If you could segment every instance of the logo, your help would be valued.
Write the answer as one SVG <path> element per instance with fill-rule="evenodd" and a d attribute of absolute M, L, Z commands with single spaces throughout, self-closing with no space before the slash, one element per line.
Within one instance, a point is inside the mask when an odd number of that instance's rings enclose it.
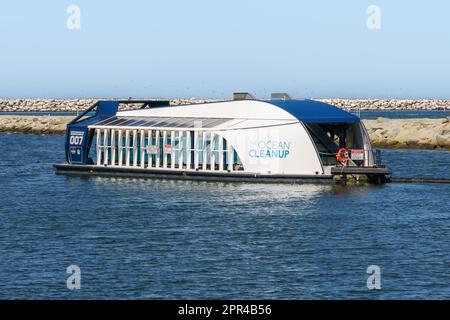
<path fill-rule="evenodd" d="M 81 289 L 81 270 L 79 266 L 75 265 L 71 265 L 67 267 L 66 271 L 69 276 L 67 279 L 66 284 L 67 284 L 67 288 L 71 290 L 77 289 L 77 290 Z"/>
<path fill-rule="evenodd" d="M 290 153 L 291 146 L 291 142 L 287 141 L 274 141 L 268 140 L 266 141 L 262 140 L 260 141 L 254 142 L 250 144 L 249 156 L 252 158 L 267 158 L 284 159 L 288 157 Z"/>
<path fill-rule="evenodd" d="M 84 132 L 82 131 L 71 131 L 70 133 L 69 144 L 77 146 L 78 145 L 82 145 L 84 138 Z"/>
<path fill-rule="evenodd" d="M 147 153 L 150 154 L 158 154 L 158 147 L 154 145 L 149 145 L 147 148 Z"/>
<path fill-rule="evenodd" d="M 381 270 L 379 266 L 377 265 L 369 265 L 367 269 L 367 274 L 371 275 L 367 278 L 367 287 L 370 291 L 375 289 L 380 290 L 381 288 Z"/>

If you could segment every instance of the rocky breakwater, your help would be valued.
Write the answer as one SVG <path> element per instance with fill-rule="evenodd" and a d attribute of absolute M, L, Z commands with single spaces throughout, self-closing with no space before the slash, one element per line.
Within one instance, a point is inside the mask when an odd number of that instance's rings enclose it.
<path fill-rule="evenodd" d="M 44 99 L 0 99 L 0 112 L 73 112 L 82 111 L 86 109 L 96 101 L 96 99 L 86 99 L 66 100 Z"/>
<path fill-rule="evenodd" d="M 432 149 L 441 149 L 450 150 L 450 123 L 449 118 L 439 119 L 393 119 L 379 118 L 375 120 L 365 120 L 363 121 L 374 145 L 378 147 L 395 148 L 409 148 Z"/>
<path fill-rule="evenodd" d="M 448 118 L 440 119 L 393 119 L 379 118 L 375 120 L 363 120 L 372 141 L 375 146 L 389 148 L 410 148 L 450 150 L 450 122 Z M 66 116 L 0 116 L 0 132 L 16 132 L 40 134 L 64 134 L 67 124 L 74 117 Z"/>
<path fill-rule="evenodd" d="M 50 116 L 0 116 L 0 132 L 18 132 L 22 133 L 45 134 L 65 134 L 66 126 L 74 117 L 68 116 L 56 116 L 58 117 Z"/>
<path fill-rule="evenodd" d="M 450 110 L 450 100 L 428 99 L 358 99 L 315 99 L 325 103 L 331 104 L 346 110 Z"/>
<path fill-rule="evenodd" d="M 57 99 L 4 99 L 0 98 L 0 114 L 3 112 L 80 112 L 85 110 L 99 100 L 112 100 L 110 99 L 72 99 L 74 100 L 64 99 L 59 100 Z M 191 98 L 189 99 L 174 99 L 170 100 L 171 105 L 175 106 L 180 105 L 196 103 L 204 103 L 216 100 L 210 100 Z M 121 106 L 121 110 L 132 109 L 136 108 L 138 105 L 128 104 Z"/>
<path fill-rule="evenodd" d="M 418 100 L 392 99 L 316 99 L 316 100 L 331 104 L 347 110 L 450 110 L 450 100 L 416 99 Z M 4 99 L 0 98 L 0 112 L 78 112 L 83 111 L 100 99 L 75 99 L 71 100 L 45 99 Z M 202 103 L 218 100 L 210 100 L 192 98 L 188 99 L 171 99 L 171 105 L 179 105 L 195 103 Z M 133 105 L 127 105 L 123 108 L 133 108 Z"/>

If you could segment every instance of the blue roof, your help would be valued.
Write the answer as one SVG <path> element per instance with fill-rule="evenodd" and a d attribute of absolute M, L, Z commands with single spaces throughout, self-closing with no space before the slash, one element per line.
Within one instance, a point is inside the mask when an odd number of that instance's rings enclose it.
<path fill-rule="evenodd" d="M 299 120 L 305 123 L 354 123 L 361 121 L 358 117 L 348 112 L 334 106 L 317 101 L 309 100 L 269 100 L 267 102 L 277 106 L 288 112 Z"/>

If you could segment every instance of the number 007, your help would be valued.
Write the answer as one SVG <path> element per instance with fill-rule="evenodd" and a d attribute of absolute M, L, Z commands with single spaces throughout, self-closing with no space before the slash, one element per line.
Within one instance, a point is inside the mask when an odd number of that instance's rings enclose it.
<path fill-rule="evenodd" d="M 83 136 L 70 136 L 70 144 L 73 145 L 81 145 L 83 140 Z"/>

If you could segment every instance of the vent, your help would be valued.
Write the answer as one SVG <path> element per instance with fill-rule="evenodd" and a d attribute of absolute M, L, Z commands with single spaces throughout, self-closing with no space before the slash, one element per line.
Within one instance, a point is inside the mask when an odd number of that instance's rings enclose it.
<path fill-rule="evenodd" d="M 289 94 L 285 93 L 272 93 L 271 95 L 271 99 L 274 100 L 292 100 L 292 98 Z"/>
<path fill-rule="evenodd" d="M 233 93 L 233 100 L 255 100 L 255 97 L 251 94 L 247 92 L 236 92 L 238 93 Z"/>

